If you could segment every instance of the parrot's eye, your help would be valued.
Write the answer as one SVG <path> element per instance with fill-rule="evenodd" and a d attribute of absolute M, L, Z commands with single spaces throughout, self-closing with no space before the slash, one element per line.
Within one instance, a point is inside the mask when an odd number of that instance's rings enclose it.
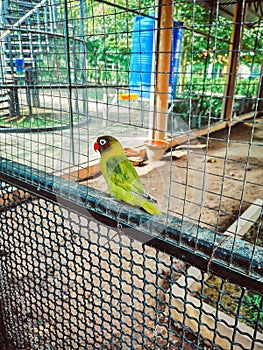
<path fill-rule="evenodd" d="M 104 146 L 106 144 L 106 140 L 105 139 L 101 139 L 99 142 L 101 146 Z"/>

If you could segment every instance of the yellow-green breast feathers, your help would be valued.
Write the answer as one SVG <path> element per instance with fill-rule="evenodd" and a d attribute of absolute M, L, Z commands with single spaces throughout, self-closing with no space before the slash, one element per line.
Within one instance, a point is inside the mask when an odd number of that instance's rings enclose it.
<path fill-rule="evenodd" d="M 152 215 L 163 215 L 152 202 L 157 202 L 154 198 L 146 192 L 143 186 L 135 168 L 128 158 L 127 158 L 121 145 L 118 140 L 111 136 L 100 136 L 94 144 L 94 149 L 100 152 L 101 156 L 100 164 L 102 173 L 108 185 L 110 193 L 118 200 L 120 200 L 135 206 L 142 207 L 144 210 Z"/>

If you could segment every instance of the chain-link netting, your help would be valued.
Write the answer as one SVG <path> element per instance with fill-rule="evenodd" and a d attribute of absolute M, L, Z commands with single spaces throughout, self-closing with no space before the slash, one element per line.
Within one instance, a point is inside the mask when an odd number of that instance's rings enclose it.
<path fill-rule="evenodd" d="M 1 295 L 0 299 L 2 320 L 3 344 L 11 344 L 6 349 L 133 349 L 164 349 L 171 348 L 190 349 L 203 348 L 211 346 L 218 349 L 230 348 L 231 344 L 241 349 L 255 348 L 259 349 L 263 346 L 262 329 L 262 299 L 248 289 L 215 277 L 210 277 L 198 270 L 167 254 L 119 234 L 99 222 L 44 199 L 37 199 L 2 212 L 1 217 Z"/>
<path fill-rule="evenodd" d="M 222 236 L 218 247 L 213 246 L 212 231 L 199 232 L 198 238 L 193 232 L 193 225 L 182 228 L 176 220 L 161 232 L 151 219 L 129 213 L 106 198 L 95 190 L 89 191 L 82 185 L 68 187 L 68 182 L 51 176 L 40 178 L 43 174 L 29 168 L 2 161 L 2 178 L 9 178 L 10 182 L 16 184 L 24 183 L 33 190 L 31 194 L 10 184 L 2 183 L 2 190 L 5 195 L 1 208 L 1 306 L 3 341 L 14 349 L 84 349 L 103 348 L 112 349 L 169 348 L 192 349 L 210 347 L 225 349 L 234 345 L 242 349 L 262 347 L 262 309 L 261 282 L 257 280 L 261 269 L 262 250 L 253 251 L 253 246 L 239 241 L 239 249 L 232 251 L 231 242 L 224 242 L 226 237 Z M 207 272 L 215 271 L 224 278 L 203 272 L 177 258 L 179 257 L 194 265 L 207 266 Z M 231 259 L 229 269 L 224 271 L 225 259 Z M 56 202 L 38 197 L 37 193 L 46 198 L 54 198 Z M 209 262 L 209 254 L 216 256 Z"/>

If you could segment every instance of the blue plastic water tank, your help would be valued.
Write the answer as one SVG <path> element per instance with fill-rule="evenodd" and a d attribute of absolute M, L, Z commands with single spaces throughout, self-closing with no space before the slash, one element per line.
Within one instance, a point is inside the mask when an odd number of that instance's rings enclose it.
<path fill-rule="evenodd" d="M 137 93 L 142 97 L 148 98 L 150 95 L 151 73 L 152 69 L 153 38 L 154 28 L 154 19 L 152 18 L 141 16 L 136 16 L 134 20 L 133 26 L 132 45 L 131 52 L 130 73 L 129 77 L 130 87 L 131 90 Z"/>
<path fill-rule="evenodd" d="M 134 19 L 132 41 L 129 82 L 129 86 L 132 91 L 138 93 L 142 98 L 150 98 L 150 91 L 152 67 L 153 44 L 154 34 L 154 18 L 140 16 L 136 16 Z M 176 91 L 176 85 L 178 77 L 178 70 L 180 61 L 182 44 L 183 30 L 183 22 L 174 22 L 174 24 L 172 41 L 170 69 L 169 83 L 172 87 L 172 91 L 173 97 L 175 97 Z M 154 17 L 154 13 L 150 15 Z"/>
<path fill-rule="evenodd" d="M 170 67 L 171 67 L 169 79 L 169 85 L 171 85 L 172 89 L 172 97 L 176 99 L 176 90 L 178 78 L 178 75 L 182 50 L 183 34 L 184 30 L 183 29 L 183 22 L 175 21 L 174 22 L 173 34 L 172 39 L 172 50 Z"/>

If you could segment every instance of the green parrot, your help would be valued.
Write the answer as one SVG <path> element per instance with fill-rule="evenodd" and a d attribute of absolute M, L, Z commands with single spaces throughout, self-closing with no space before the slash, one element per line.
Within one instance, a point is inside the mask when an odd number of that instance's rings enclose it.
<path fill-rule="evenodd" d="M 102 173 L 108 185 L 109 190 L 112 196 L 119 200 L 142 208 L 151 215 L 163 215 L 156 207 L 153 203 L 158 201 L 146 192 L 135 168 L 125 154 L 123 148 L 117 139 L 111 136 L 100 136 L 94 144 L 94 150 L 100 152 L 101 157 L 100 164 Z"/>

